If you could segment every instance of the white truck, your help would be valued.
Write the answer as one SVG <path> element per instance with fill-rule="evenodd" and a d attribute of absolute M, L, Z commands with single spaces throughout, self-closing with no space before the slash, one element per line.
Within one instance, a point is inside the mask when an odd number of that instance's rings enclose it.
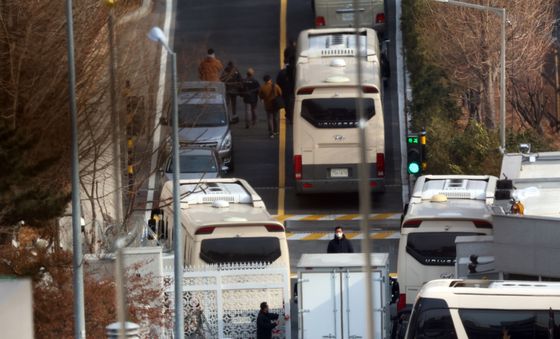
<path fill-rule="evenodd" d="M 391 297 L 388 272 L 388 253 L 371 253 L 373 289 L 373 319 L 366 319 L 366 311 L 368 304 L 365 297 L 366 277 L 364 270 L 365 257 L 363 253 L 345 253 L 343 254 L 303 254 L 297 265 L 298 275 L 298 339 L 326 338 L 339 339 L 348 339 L 367 338 L 367 322 L 373 322 L 374 328 L 374 338 L 388 338 L 390 331 L 389 305 Z"/>

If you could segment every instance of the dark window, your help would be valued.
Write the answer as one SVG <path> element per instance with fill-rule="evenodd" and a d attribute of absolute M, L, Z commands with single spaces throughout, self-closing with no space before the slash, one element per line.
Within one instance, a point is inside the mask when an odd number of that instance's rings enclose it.
<path fill-rule="evenodd" d="M 183 104 L 179 106 L 179 127 L 206 127 L 225 126 L 227 122 L 225 107 L 223 104 Z"/>
<path fill-rule="evenodd" d="M 560 339 L 560 311 L 538 310 L 498 310 L 476 309 L 459 309 L 459 314 L 467 334 L 469 338 L 486 339 L 500 339 L 504 338 L 517 339 L 547 339 L 551 338 Z"/>
<path fill-rule="evenodd" d="M 217 172 L 217 165 L 216 161 L 214 157 L 210 155 L 184 155 L 180 157 L 180 173 L 213 173 Z M 172 173 L 173 169 L 173 162 L 170 158 L 167 168 L 166 173 Z"/>
<path fill-rule="evenodd" d="M 307 99 L 302 101 L 301 116 L 307 121 L 317 128 L 357 128 L 356 98 L 324 98 L 322 99 Z M 363 106 L 366 120 L 371 119 L 375 114 L 375 109 L 374 100 L 366 97 L 363 101 Z"/>
<path fill-rule="evenodd" d="M 200 258 L 206 262 L 211 264 L 222 263 L 261 262 L 272 262 L 279 258 L 281 254 L 280 243 L 278 238 L 272 237 L 236 237 L 234 238 L 228 238 L 208 239 L 202 240 Z"/>
<path fill-rule="evenodd" d="M 423 339 L 427 338 L 450 339 L 457 339 L 457 337 L 449 309 L 445 301 L 440 299 L 421 298 L 415 303 L 408 328 L 407 339 Z"/>
<path fill-rule="evenodd" d="M 408 236 L 406 251 L 419 262 L 424 265 L 445 266 L 453 266 L 456 259 L 455 237 L 460 236 L 483 235 L 479 233 L 467 232 L 423 232 L 421 233 L 410 233 Z"/>

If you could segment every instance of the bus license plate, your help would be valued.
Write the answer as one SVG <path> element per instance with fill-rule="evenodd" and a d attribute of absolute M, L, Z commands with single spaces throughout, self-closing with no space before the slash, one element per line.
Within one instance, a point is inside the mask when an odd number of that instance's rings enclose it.
<path fill-rule="evenodd" d="M 330 170 L 330 173 L 331 177 L 335 177 L 337 178 L 344 177 L 348 177 L 348 169 L 346 168 L 334 168 Z"/>
<path fill-rule="evenodd" d="M 354 21 L 354 13 L 342 13 L 342 21 Z"/>

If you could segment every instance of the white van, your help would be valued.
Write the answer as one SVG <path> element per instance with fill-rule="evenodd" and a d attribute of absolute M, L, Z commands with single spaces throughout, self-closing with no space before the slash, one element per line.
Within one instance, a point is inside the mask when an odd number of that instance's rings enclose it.
<path fill-rule="evenodd" d="M 545 339 L 560 338 L 560 283 L 556 282 L 467 280 L 452 280 L 446 279 L 431 281 L 424 286 L 416 299 L 408 327 L 406 338 L 472 339 L 500 338 Z"/>
<path fill-rule="evenodd" d="M 373 191 L 383 191 L 385 186 L 385 150 L 384 123 L 380 76 L 380 51 L 377 36 L 373 29 L 359 28 L 360 51 L 357 50 L 355 29 L 349 28 L 337 29 L 313 29 L 302 31 L 299 36 L 297 47 L 295 96 L 293 126 L 293 163 L 297 193 L 344 192 L 355 192 L 359 190 L 358 166 L 360 162 L 360 147 L 356 104 L 359 91 L 361 92 L 366 123 L 367 145 L 367 160 L 370 170 L 368 177 L 370 186 Z M 362 83 L 358 82 L 356 54 L 360 55 L 361 63 Z"/>
<path fill-rule="evenodd" d="M 285 264 L 289 273 L 289 255 L 284 225 L 272 218 L 261 198 L 245 180 L 233 178 L 218 178 L 220 179 L 180 180 L 181 210 L 181 235 L 185 265 L 223 264 L 256 262 Z M 156 223 L 154 233 L 158 234 L 165 247 L 171 250 L 173 237 L 173 227 L 172 180 L 164 184 L 157 212 L 160 223 Z"/>
<path fill-rule="evenodd" d="M 328 28 L 341 27 L 354 27 L 355 15 L 358 15 L 358 19 L 360 23 L 360 27 L 367 27 L 374 28 L 377 32 L 381 32 L 385 30 L 385 0 L 358 0 L 358 7 L 354 8 L 354 0 L 313 0 L 312 6 L 315 17 L 315 27 L 319 28 L 324 27 Z"/>
<path fill-rule="evenodd" d="M 495 176 L 434 175 L 420 176 L 415 185 L 410 201 L 405 207 L 401 228 L 401 234 L 399 243 L 397 271 L 400 293 L 398 308 L 400 310 L 413 303 L 420 288 L 430 280 L 446 278 L 454 278 L 456 255 L 455 240 L 456 236 L 481 235 L 492 234 L 491 204 L 493 203 L 497 180 Z"/>

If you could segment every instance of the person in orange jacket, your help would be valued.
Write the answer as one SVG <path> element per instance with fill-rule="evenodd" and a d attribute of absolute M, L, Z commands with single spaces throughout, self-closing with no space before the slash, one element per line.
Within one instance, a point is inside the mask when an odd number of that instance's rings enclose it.
<path fill-rule="evenodd" d="M 263 101 L 266 113 L 267 113 L 268 129 L 269 135 L 271 139 L 278 134 L 278 109 L 279 111 L 278 102 L 282 96 L 282 91 L 280 87 L 272 82 L 270 75 L 265 75 L 263 78 L 264 84 L 260 87 L 258 95 L 261 100 Z"/>
<path fill-rule="evenodd" d="M 199 79 L 205 81 L 220 81 L 220 76 L 224 68 L 222 62 L 216 58 L 214 50 L 211 48 L 207 50 L 207 55 L 201 62 L 198 69 L 199 73 Z"/>

